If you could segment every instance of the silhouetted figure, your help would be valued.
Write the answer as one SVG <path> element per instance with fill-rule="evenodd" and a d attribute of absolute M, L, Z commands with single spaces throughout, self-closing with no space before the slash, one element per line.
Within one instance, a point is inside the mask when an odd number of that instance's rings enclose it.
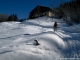
<path fill-rule="evenodd" d="M 54 31 L 55 32 L 57 28 L 58 24 L 57 26 L 57 22 L 55 22 L 53 27 Z"/>
<path fill-rule="evenodd" d="M 36 47 L 37 45 L 41 45 L 38 43 L 38 40 L 34 40 L 35 42 Z"/>

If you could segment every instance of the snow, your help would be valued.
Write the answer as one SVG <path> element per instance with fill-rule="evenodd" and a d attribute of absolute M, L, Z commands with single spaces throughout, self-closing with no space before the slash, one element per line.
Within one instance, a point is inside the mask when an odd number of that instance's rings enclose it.
<path fill-rule="evenodd" d="M 78 25 L 76 24 L 72 26 L 67 25 L 63 20 L 64 19 L 55 19 L 51 20 L 53 19 L 46 17 L 40 17 L 39 19 L 27 20 L 23 22 L 6 22 L 0 23 L 0 60 L 61 60 L 61 58 L 79 58 L 80 56 L 80 46 L 79 48 L 80 42 L 80 24 Z M 53 31 L 53 25 L 56 20 L 58 23 L 58 28 L 56 32 Z M 40 45 L 36 46 L 33 44 L 35 43 L 34 40 L 37 39 Z"/>

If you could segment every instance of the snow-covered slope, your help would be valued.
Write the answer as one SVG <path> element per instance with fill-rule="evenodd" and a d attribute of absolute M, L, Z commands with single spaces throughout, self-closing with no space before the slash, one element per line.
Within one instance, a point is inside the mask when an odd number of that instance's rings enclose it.
<path fill-rule="evenodd" d="M 79 51 L 80 53 L 80 46 L 79 48 L 80 40 L 79 42 L 80 36 L 80 27 L 79 27 L 80 25 L 69 26 L 63 21 L 61 20 L 63 19 L 53 19 L 53 20 L 49 18 L 38 18 L 40 19 L 28 20 L 27 20 L 23 22 L 6 22 L 0 23 L 0 60 L 58 60 L 62 58 L 67 58 L 80 57 Z M 53 31 L 53 25 L 56 20 L 58 23 L 58 28 L 56 32 Z M 40 44 L 41 45 L 35 46 L 34 43 L 35 43 L 34 40 L 37 39 Z"/>

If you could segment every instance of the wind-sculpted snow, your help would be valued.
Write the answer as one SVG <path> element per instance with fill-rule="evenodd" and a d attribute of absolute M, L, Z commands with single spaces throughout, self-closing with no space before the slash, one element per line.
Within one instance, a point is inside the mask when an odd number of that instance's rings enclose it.
<path fill-rule="evenodd" d="M 46 17 L 32 20 L 27 20 L 23 22 L 6 22 L 0 23 L 0 60 L 60 60 L 62 58 L 67 58 L 80 57 L 79 55 L 80 49 L 79 44 L 80 46 L 80 30 L 79 25 L 69 26 L 61 19 L 53 19 L 53 20 L 50 18 L 44 18 Z M 53 31 L 53 25 L 56 20 L 58 23 L 58 28 L 56 32 Z M 35 43 L 34 40 L 37 39 L 40 45 L 36 46 L 33 44 Z"/>

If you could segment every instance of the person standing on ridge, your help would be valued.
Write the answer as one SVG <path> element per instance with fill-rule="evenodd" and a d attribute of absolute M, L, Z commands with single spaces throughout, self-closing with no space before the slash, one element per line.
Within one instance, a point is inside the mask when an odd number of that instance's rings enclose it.
<path fill-rule="evenodd" d="M 55 32 L 57 28 L 58 24 L 57 26 L 57 22 L 55 22 L 53 27 L 54 31 Z"/>

